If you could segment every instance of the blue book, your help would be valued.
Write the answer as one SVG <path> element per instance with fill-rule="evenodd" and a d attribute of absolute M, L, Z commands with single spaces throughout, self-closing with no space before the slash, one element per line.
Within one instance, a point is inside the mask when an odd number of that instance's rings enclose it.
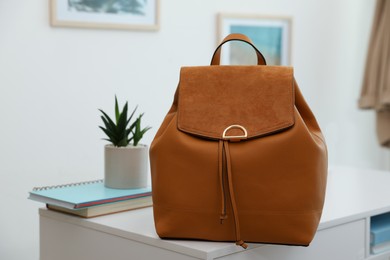
<path fill-rule="evenodd" d="M 371 217 L 370 242 L 372 246 L 375 245 L 388 241 L 390 241 L 390 212 L 388 213 L 387 213 Z"/>
<path fill-rule="evenodd" d="M 53 205 L 64 207 L 70 209 L 76 209 L 99 205 L 120 201 L 133 199 L 147 196 L 151 196 L 151 187 L 135 189 L 112 189 L 104 186 L 103 180 L 99 180 L 97 181 L 93 181 L 78 183 L 54 186 L 35 188 L 29 194 L 29 199 Z"/>

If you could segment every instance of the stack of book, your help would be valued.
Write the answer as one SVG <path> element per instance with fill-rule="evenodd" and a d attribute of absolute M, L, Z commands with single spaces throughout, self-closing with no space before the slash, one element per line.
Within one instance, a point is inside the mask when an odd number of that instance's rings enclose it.
<path fill-rule="evenodd" d="M 373 254 L 379 254 L 390 250 L 390 213 L 385 213 L 387 214 L 383 214 L 375 216 L 371 218 L 370 241 L 370 246 L 372 255 Z"/>
<path fill-rule="evenodd" d="M 103 180 L 99 180 L 97 181 L 93 181 L 55 186 L 34 188 L 29 195 L 29 199 L 45 203 L 48 209 L 54 210 L 86 218 L 94 217 L 119 212 L 145 207 L 152 206 L 151 187 L 136 189 L 112 189 L 104 186 Z"/>

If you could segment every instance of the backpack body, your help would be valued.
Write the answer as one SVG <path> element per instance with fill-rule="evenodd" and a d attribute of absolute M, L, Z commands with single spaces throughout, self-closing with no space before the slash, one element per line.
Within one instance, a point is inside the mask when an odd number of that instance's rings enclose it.
<path fill-rule="evenodd" d="M 258 65 L 250 66 L 218 66 L 214 60 L 219 58 L 220 46 L 229 40 L 239 40 L 252 43 L 242 35 L 230 35 L 218 48 L 213 57 L 212 66 L 182 67 L 180 74 L 180 80 L 172 106 L 159 129 L 151 145 L 150 152 L 154 218 L 157 234 L 162 238 L 211 240 L 212 241 L 234 241 L 239 245 L 245 246 L 243 241 L 307 246 L 313 238 L 319 223 L 324 202 L 327 172 L 327 151 L 323 136 L 314 116 L 304 99 L 294 78 L 292 67 Z M 259 53 L 256 48 L 260 65 L 261 63 Z"/>

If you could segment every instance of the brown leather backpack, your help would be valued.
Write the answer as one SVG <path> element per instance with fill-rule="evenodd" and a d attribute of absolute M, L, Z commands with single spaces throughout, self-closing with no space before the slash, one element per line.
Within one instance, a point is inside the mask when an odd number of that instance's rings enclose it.
<path fill-rule="evenodd" d="M 213 55 L 211 66 L 183 67 L 180 73 L 180 80 L 171 109 L 166 116 L 153 141 L 150 150 L 154 218 L 157 233 L 161 238 L 196 239 L 219 241 L 233 241 L 246 248 L 244 241 L 308 246 L 312 239 L 320 221 L 325 195 L 327 172 L 327 152 L 324 138 L 314 116 L 304 99 L 293 76 L 293 68 L 281 66 L 266 66 L 264 58 L 246 36 L 239 34 L 232 34 L 225 38 Z M 231 40 L 243 41 L 251 45 L 256 50 L 259 66 L 219 66 L 221 46 Z"/>

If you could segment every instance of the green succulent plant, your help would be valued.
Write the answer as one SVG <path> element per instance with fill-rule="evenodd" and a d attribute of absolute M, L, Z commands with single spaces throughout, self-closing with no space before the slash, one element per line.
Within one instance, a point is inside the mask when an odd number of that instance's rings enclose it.
<path fill-rule="evenodd" d="M 149 127 L 149 126 L 142 129 L 141 128 L 141 119 L 144 114 L 143 112 L 136 120 L 135 123 L 135 128 L 133 132 L 132 130 L 133 136 L 133 145 L 136 146 L 137 146 L 139 142 L 143 137 L 143 135 L 152 127 Z"/>
<path fill-rule="evenodd" d="M 117 147 L 121 147 L 128 146 L 133 140 L 133 146 L 137 146 L 139 142 L 143 136 L 151 127 L 141 128 L 141 120 L 143 113 L 132 123 L 131 122 L 135 112 L 137 109 L 137 105 L 128 118 L 128 103 L 127 101 L 122 110 L 123 111 L 119 111 L 119 107 L 116 95 L 115 98 L 115 123 L 104 111 L 100 109 L 99 110 L 102 114 L 101 118 L 103 122 L 105 127 L 99 126 L 100 129 L 106 134 L 108 138 L 102 138 L 110 142 Z"/>

